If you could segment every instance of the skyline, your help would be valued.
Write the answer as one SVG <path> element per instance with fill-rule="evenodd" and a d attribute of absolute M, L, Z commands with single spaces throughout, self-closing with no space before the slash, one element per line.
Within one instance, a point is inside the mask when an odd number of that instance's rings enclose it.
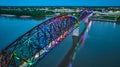
<path fill-rule="evenodd" d="M 84 0 L 75 0 L 77 1 L 73 0 L 60 0 L 62 1 L 56 0 L 50 0 L 52 1 L 48 0 L 42 0 L 44 1 L 38 0 L 28 0 L 30 1 L 24 0 L 3 0 L 0 2 L 0 6 L 120 6 L 119 2 L 120 4 L 120 0 L 119 1 L 117 0 L 108 0 L 110 1 L 106 0 L 102 1 L 94 0 L 88 0 L 90 1 Z"/>

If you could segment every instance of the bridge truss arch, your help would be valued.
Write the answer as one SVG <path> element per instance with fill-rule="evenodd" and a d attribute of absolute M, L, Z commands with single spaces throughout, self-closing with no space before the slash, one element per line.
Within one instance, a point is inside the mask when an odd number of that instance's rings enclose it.
<path fill-rule="evenodd" d="M 1 57 L 0 62 L 1 60 L 0 65 L 3 67 L 16 67 L 21 66 L 19 67 L 25 66 L 29 66 L 33 64 L 39 60 L 52 49 L 61 41 L 71 32 L 77 22 L 78 22 L 76 18 L 77 17 L 71 16 L 65 15 L 67 16 L 59 16 L 53 17 L 36 26 L 21 36 L 8 46 L 4 49 L 2 51 L 0 57 Z"/>

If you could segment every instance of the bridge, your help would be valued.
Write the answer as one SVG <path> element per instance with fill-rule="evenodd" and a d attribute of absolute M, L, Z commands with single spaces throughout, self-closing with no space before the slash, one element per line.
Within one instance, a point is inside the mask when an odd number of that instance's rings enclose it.
<path fill-rule="evenodd" d="M 92 11 L 84 10 L 82 11 L 77 16 L 77 17 L 72 15 L 58 16 L 53 17 L 32 28 L 32 29 L 28 31 L 18 38 L 13 42 L 5 48 L 0 52 L 0 67 L 27 67 L 32 65 L 38 61 L 42 60 L 42 58 L 54 48 L 62 41 L 78 26 L 80 21 L 83 20 L 85 20 L 86 16 L 88 19 L 92 14 L 93 12 Z"/>

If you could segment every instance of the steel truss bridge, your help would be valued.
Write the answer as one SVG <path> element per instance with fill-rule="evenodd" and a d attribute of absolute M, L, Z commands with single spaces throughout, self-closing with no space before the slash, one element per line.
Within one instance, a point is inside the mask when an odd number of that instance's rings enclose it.
<path fill-rule="evenodd" d="M 75 29 L 77 24 L 79 24 L 79 21 L 85 19 L 83 18 L 88 17 L 93 13 L 92 11 L 84 10 L 80 12 L 79 11 L 78 17 L 70 15 L 60 16 L 56 16 L 49 19 L 45 21 L 40 24 L 39 24 L 24 34 L 18 38 L 13 42 L 5 48 L 0 52 L 0 67 L 28 67 L 32 65 L 43 58 L 43 57 L 55 47 L 68 35 Z"/>

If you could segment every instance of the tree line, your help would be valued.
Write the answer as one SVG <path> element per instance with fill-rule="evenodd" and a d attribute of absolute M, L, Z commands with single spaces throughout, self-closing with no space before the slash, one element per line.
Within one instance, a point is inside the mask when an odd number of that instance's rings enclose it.
<path fill-rule="evenodd" d="M 33 10 L 35 11 L 23 10 L 0 10 L 0 14 L 12 14 L 17 16 L 26 15 L 34 17 L 45 17 L 47 15 L 53 15 L 54 13 L 55 12 L 49 11 L 40 10 L 42 11 L 37 11 Z"/>

